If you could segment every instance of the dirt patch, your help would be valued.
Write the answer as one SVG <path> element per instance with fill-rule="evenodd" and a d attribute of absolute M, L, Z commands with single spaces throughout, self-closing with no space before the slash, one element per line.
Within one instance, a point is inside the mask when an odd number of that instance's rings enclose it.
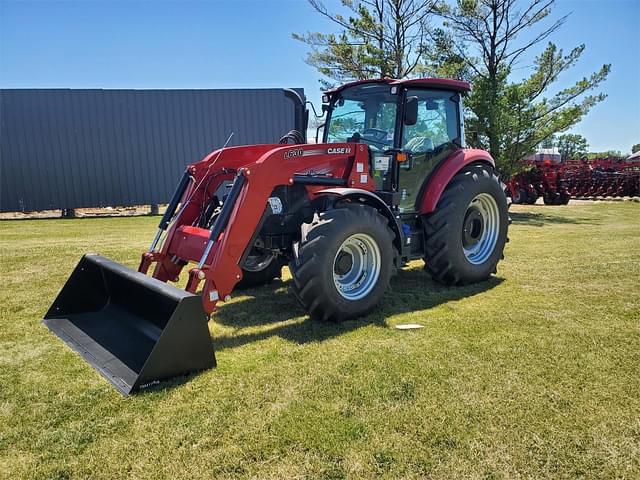
<path fill-rule="evenodd" d="M 604 204 L 610 204 L 624 202 L 640 202 L 640 197 L 620 197 L 612 198 L 598 197 L 593 198 L 571 198 L 568 205 L 581 205 Z M 544 205 L 543 197 L 539 197 L 535 204 L 536 205 Z"/>
<path fill-rule="evenodd" d="M 640 202 L 640 197 L 618 197 L 614 198 L 578 198 L 570 200 L 570 204 L 577 205 L 583 204 L 604 203 L 632 202 Z"/>
<path fill-rule="evenodd" d="M 144 215 L 151 215 L 151 205 L 137 205 L 139 206 L 117 207 L 81 208 L 74 209 L 74 215 L 76 218 L 99 217 L 139 216 Z M 29 212 L 8 212 L 0 213 L 0 220 L 34 219 L 59 218 L 63 217 L 63 210 L 58 209 L 48 210 Z M 162 214 L 166 208 L 166 205 L 159 205 L 159 213 Z"/>

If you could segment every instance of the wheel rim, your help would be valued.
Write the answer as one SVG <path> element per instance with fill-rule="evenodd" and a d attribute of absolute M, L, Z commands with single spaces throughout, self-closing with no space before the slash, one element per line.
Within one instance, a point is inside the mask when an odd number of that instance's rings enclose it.
<path fill-rule="evenodd" d="M 243 269 L 250 272 L 259 272 L 265 269 L 273 262 L 275 258 L 274 254 L 268 251 L 257 251 L 257 249 L 253 249 L 247 257 L 245 261 L 242 266 Z"/>
<path fill-rule="evenodd" d="M 381 266 L 381 253 L 376 241 L 370 235 L 359 233 L 347 238 L 340 246 L 334 258 L 333 267 L 333 276 L 334 284 L 339 294 L 344 298 L 351 301 L 362 299 L 374 289 L 380 274 Z"/>
<path fill-rule="evenodd" d="M 493 253 L 499 236 L 500 220 L 498 205 L 494 197 L 487 193 L 481 193 L 474 198 L 468 205 L 463 224 L 462 237 L 463 248 L 466 259 L 472 264 L 476 265 L 486 262 Z"/>

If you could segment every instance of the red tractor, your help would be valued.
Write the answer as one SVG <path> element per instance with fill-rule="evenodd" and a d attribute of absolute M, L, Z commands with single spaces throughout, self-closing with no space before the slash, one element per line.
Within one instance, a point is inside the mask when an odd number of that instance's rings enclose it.
<path fill-rule="evenodd" d="M 207 321 L 220 301 L 227 301 L 236 287 L 264 284 L 279 276 L 283 265 L 289 264 L 293 294 L 314 319 L 340 321 L 368 314 L 380 301 L 395 270 L 411 260 L 424 259 L 428 273 L 444 285 L 463 285 L 488 279 L 502 257 L 508 229 L 507 201 L 490 155 L 484 151 L 464 148 L 462 97 L 471 87 L 463 81 L 430 78 L 410 80 L 383 79 L 355 82 L 327 92 L 322 101 L 327 115 L 322 144 L 306 144 L 302 134 L 292 131 L 277 144 L 223 148 L 188 166 L 162 219 L 156 236 L 136 272 L 98 255 L 85 254 L 46 315 L 44 323 L 125 394 L 173 376 L 216 365 Z M 178 280 L 185 267 L 189 267 L 185 291 L 167 284 Z"/>

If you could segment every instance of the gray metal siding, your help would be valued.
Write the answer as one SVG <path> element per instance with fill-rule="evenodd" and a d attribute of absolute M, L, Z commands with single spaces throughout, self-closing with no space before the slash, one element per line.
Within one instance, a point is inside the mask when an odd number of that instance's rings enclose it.
<path fill-rule="evenodd" d="M 61 208 L 71 208 L 164 203 L 168 201 L 186 165 L 200 159 L 213 150 L 222 146 L 230 133 L 235 132 L 230 145 L 274 143 L 285 133 L 296 127 L 295 103 L 280 89 L 207 90 L 117 90 L 9 89 L 0 91 L 0 211 L 28 211 Z"/>

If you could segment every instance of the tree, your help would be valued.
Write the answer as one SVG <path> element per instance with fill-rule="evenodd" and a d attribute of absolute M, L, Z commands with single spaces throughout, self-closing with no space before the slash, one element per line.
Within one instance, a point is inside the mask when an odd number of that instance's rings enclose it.
<path fill-rule="evenodd" d="M 439 0 L 341 0 L 342 5 L 349 12 L 347 16 L 340 13 L 329 12 L 321 0 L 309 0 L 310 5 L 319 13 L 340 27 L 341 32 L 337 34 L 326 34 L 318 32 L 294 33 L 293 38 L 310 46 L 311 50 L 306 59 L 307 63 L 317 68 L 321 74 L 338 83 L 360 79 L 391 77 L 396 78 L 405 78 L 428 69 L 427 46 L 430 36 L 429 20 L 436 11 Z M 330 81 L 320 80 L 326 88 L 333 85 Z"/>
<path fill-rule="evenodd" d="M 517 82 L 508 80 L 513 68 L 525 53 L 547 38 L 563 25 L 567 17 L 562 17 L 536 33 L 529 31 L 550 15 L 554 0 L 532 0 L 526 3 L 515 0 L 457 0 L 455 7 L 441 10 L 446 26 L 453 37 L 456 50 L 473 73 L 474 89 L 466 103 L 471 115 L 467 123 L 468 131 L 477 132 L 477 146 L 488 149 L 497 161 L 499 170 L 508 176 L 520 168 L 520 160 L 533 151 L 537 145 L 554 134 L 565 131 L 580 120 L 592 106 L 604 99 L 605 95 L 584 95 L 600 84 L 609 73 L 610 65 L 604 65 L 594 73 L 546 99 L 545 94 L 561 73 L 571 68 L 577 61 L 584 50 L 584 45 L 575 48 L 566 55 L 551 42 L 535 59 L 532 72 L 529 77 Z"/>
<path fill-rule="evenodd" d="M 632 154 L 637 152 L 640 151 L 640 143 L 633 145 L 631 149 Z"/>
<path fill-rule="evenodd" d="M 557 143 L 557 138 L 553 135 L 545 139 L 540 143 L 539 147 L 545 149 L 551 149 L 555 147 Z"/>
<path fill-rule="evenodd" d="M 608 151 L 596 152 L 590 152 L 587 154 L 588 160 L 599 159 L 610 158 L 608 157 L 617 158 L 624 158 L 625 156 L 621 151 L 617 150 L 606 150 Z"/>
<path fill-rule="evenodd" d="M 450 78 L 472 82 L 473 80 L 473 71 L 468 64 L 465 55 L 466 49 L 455 46 L 455 40 L 451 32 L 441 28 L 436 28 L 430 33 L 431 43 L 425 54 L 425 64 L 416 72 L 422 75 L 429 76 L 429 75 L 442 78 Z"/>
<path fill-rule="evenodd" d="M 587 140 L 583 136 L 576 134 L 566 134 L 558 136 L 557 140 L 557 147 L 561 155 L 563 160 L 568 159 L 577 159 L 587 154 L 588 144 Z"/>

